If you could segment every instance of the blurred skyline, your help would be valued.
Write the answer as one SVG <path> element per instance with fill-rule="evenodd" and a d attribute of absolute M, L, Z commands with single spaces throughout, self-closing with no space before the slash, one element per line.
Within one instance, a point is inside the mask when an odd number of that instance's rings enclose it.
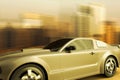
<path fill-rule="evenodd" d="M 107 18 L 105 19 L 110 20 L 112 20 L 118 22 L 120 25 L 120 8 L 119 10 L 120 4 L 119 6 L 120 1 L 118 0 L 0 0 L 0 19 L 5 20 L 9 20 L 13 19 L 18 20 L 20 19 L 20 15 L 24 13 L 28 13 L 30 12 L 51 15 L 58 16 L 62 14 L 68 15 L 69 14 L 70 14 L 75 11 L 75 7 L 81 5 L 79 4 L 95 3 L 101 4 L 105 6 L 107 14 L 106 16 Z"/>
<path fill-rule="evenodd" d="M 100 0 L 1 0 L 0 3 L 0 38 L 1 36 L 0 45 L 1 43 L 0 48 L 2 49 L 15 48 L 19 48 L 36 46 L 40 45 L 42 46 L 47 43 L 60 38 L 67 37 L 90 37 L 104 41 L 108 43 L 113 44 L 120 43 L 120 26 L 117 24 L 120 24 L 120 15 L 119 5 L 119 1 L 114 2 L 116 1 L 110 0 L 112 1 L 104 0 L 106 1 Z M 48 42 L 43 42 L 46 41 Z"/>

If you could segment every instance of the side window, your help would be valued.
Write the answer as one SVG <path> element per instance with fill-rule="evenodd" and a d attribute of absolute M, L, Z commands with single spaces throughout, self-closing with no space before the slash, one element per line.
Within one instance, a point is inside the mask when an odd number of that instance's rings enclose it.
<path fill-rule="evenodd" d="M 73 52 L 77 52 L 78 51 L 85 50 L 85 47 L 81 41 L 77 40 L 75 41 L 70 43 L 67 47 L 72 46 L 76 47 L 74 48 L 76 49 L 71 51 Z"/>
<path fill-rule="evenodd" d="M 101 41 L 96 41 L 96 44 L 98 48 L 106 48 L 108 45 L 105 43 Z"/>
<path fill-rule="evenodd" d="M 90 49 L 94 49 L 93 40 L 82 40 L 82 41 L 84 45 L 86 50 Z"/>
<path fill-rule="evenodd" d="M 76 45 L 76 51 L 78 51 L 85 50 L 85 46 L 84 45 L 80 40 L 77 40 L 75 41 Z"/>

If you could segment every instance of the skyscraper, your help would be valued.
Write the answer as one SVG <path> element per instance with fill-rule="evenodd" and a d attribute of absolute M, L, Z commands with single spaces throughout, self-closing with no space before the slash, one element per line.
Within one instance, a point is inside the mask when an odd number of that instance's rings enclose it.
<path fill-rule="evenodd" d="M 110 44 L 115 44 L 115 43 L 117 40 L 117 35 L 115 34 L 116 30 L 116 23 L 112 21 L 107 21 L 105 22 L 104 22 L 105 36 L 105 41 Z"/>
<path fill-rule="evenodd" d="M 80 5 L 79 9 L 78 7 L 77 16 L 77 27 L 78 33 L 79 35 L 77 36 L 84 37 L 92 36 L 98 34 L 103 34 L 104 32 L 104 30 L 102 26 L 101 25 L 104 20 L 105 22 L 106 16 L 105 18 L 106 14 L 106 11 L 104 7 L 104 6 L 97 4 L 87 4 L 85 5 Z"/>
<path fill-rule="evenodd" d="M 77 15 L 76 13 L 77 17 L 76 19 L 77 23 L 76 22 L 77 26 L 76 28 L 78 29 L 76 29 L 78 33 L 78 36 L 82 37 L 86 37 L 90 36 L 90 28 L 92 25 L 91 26 L 93 17 L 92 14 L 92 8 L 88 6 L 84 5 L 80 6 L 80 8 L 78 10 Z"/>

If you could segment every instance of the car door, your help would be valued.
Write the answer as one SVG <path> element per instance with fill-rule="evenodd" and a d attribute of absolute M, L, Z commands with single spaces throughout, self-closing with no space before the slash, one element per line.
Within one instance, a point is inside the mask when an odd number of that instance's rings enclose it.
<path fill-rule="evenodd" d="M 73 46 L 77 49 L 73 50 L 69 53 L 65 52 L 65 50 L 63 50 L 61 57 L 61 68 L 63 72 L 62 74 L 63 74 L 64 79 L 72 79 L 76 78 L 90 75 L 94 74 L 98 72 L 97 70 L 98 70 L 97 64 L 98 58 L 97 59 L 98 55 L 94 53 L 93 43 L 92 40 L 88 41 L 89 42 L 82 40 L 75 40 L 73 41 L 66 46 L 66 47 Z"/>

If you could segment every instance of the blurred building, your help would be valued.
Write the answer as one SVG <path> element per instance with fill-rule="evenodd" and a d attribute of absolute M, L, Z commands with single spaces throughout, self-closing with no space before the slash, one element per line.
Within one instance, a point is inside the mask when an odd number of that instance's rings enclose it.
<path fill-rule="evenodd" d="M 115 31 L 116 37 L 116 42 L 114 43 L 119 44 L 120 44 L 120 25 L 116 25 L 116 33 Z"/>
<path fill-rule="evenodd" d="M 114 36 L 116 37 L 115 40 L 114 44 L 120 44 L 120 32 L 115 32 L 116 35 Z M 120 28 L 119 29 L 120 31 Z"/>
<path fill-rule="evenodd" d="M 80 6 L 78 13 L 77 11 L 76 24 L 77 24 L 76 27 L 77 25 L 76 29 L 77 35 L 81 37 L 89 37 L 90 35 L 90 27 L 92 27 L 93 15 L 92 16 L 93 12 L 92 14 L 92 8 L 88 6 L 84 5 Z"/>
<path fill-rule="evenodd" d="M 25 28 L 40 28 L 41 25 L 42 27 L 42 21 L 40 19 L 40 15 L 35 13 L 25 13 L 21 15 L 22 27 Z"/>
<path fill-rule="evenodd" d="M 6 26 L 7 22 L 2 20 L 0 20 L 0 29 L 4 28 Z"/>
<path fill-rule="evenodd" d="M 106 21 L 104 22 L 105 36 L 105 41 L 110 44 L 115 44 L 117 40 L 116 31 L 116 23 L 112 21 Z"/>
<path fill-rule="evenodd" d="M 99 34 L 103 35 L 104 33 L 104 27 L 102 26 L 104 21 L 106 21 L 106 10 L 104 6 L 105 5 L 99 4 L 90 4 L 91 9 L 92 7 L 93 13 L 93 26 L 90 28 L 91 30 L 90 29 L 91 33 L 90 31 L 91 35 Z"/>
<path fill-rule="evenodd" d="M 99 4 L 87 4 L 85 5 L 80 5 L 82 6 L 78 7 L 77 16 L 76 21 L 77 19 L 77 27 L 76 28 L 78 29 L 76 29 L 78 33 L 78 36 L 86 37 L 96 35 L 103 35 L 104 33 L 104 29 L 101 25 L 104 20 L 105 22 L 106 16 L 105 18 L 106 12 L 106 11 L 104 7 L 105 6 L 103 6 Z"/>
<path fill-rule="evenodd" d="M 60 20 L 59 18 L 54 16 L 42 14 L 30 13 L 24 13 L 23 15 L 22 13 L 21 19 L 23 26 L 23 28 L 27 28 L 32 29 L 34 28 L 39 29 L 43 29 L 45 34 L 44 35 L 48 37 L 52 40 L 63 37 L 67 37 L 71 35 L 73 32 L 73 28 L 70 24 L 69 22 Z"/>
<path fill-rule="evenodd" d="M 12 26 L 14 28 L 21 28 L 22 25 L 20 20 L 0 20 L 0 29 L 3 29 L 7 27 L 8 25 L 8 24 Z"/>

